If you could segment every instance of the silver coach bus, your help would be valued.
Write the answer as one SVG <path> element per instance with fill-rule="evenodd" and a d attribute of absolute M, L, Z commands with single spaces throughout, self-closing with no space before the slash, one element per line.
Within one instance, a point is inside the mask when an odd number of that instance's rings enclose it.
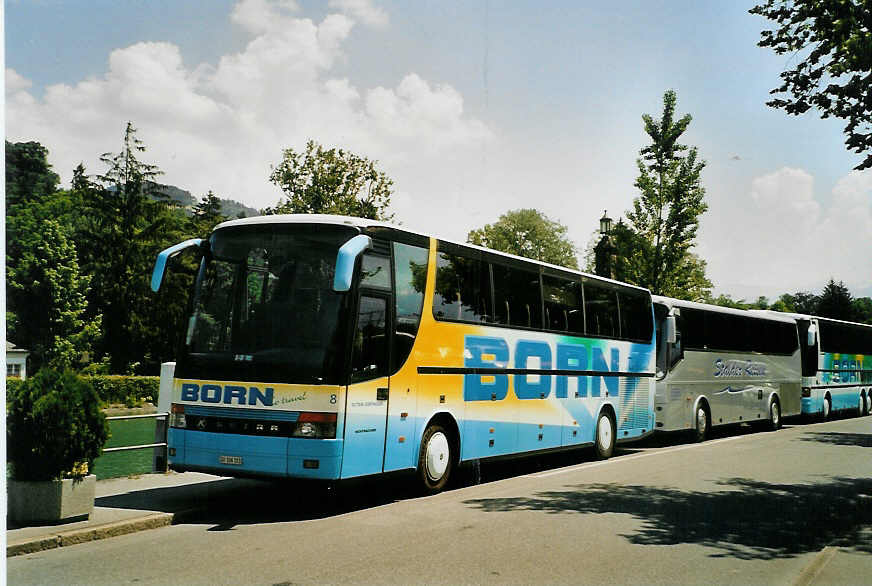
<path fill-rule="evenodd" d="M 692 430 L 698 442 L 704 440 L 711 428 L 720 425 L 761 422 L 773 429 L 780 428 L 782 417 L 801 413 L 801 357 L 796 320 L 788 316 L 769 315 L 655 296 L 653 300 L 657 329 L 657 378 L 655 400 L 656 431 Z"/>

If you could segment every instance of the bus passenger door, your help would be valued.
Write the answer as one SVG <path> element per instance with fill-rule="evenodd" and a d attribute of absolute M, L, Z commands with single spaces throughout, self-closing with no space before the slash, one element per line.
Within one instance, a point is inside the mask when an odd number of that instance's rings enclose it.
<path fill-rule="evenodd" d="M 341 477 L 346 478 L 383 472 L 386 425 L 390 390 L 389 364 L 390 335 L 388 306 L 389 296 L 367 293 L 361 295 L 356 327 L 353 336 L 351 376 L 347 394 L 343 456 Z"/>

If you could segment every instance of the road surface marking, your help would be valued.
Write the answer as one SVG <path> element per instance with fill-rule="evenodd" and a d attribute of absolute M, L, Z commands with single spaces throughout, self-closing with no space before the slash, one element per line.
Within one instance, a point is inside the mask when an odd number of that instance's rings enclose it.
<path fill-rule="evenodd" d="M 810 586 L 818 576 L 829 563 L 836 554 L 837 549 L 833 547 L 827 546 L 816 555 L 814 559 L 809 565 L 805 567 L 793 583 L 794 586 Z"/>

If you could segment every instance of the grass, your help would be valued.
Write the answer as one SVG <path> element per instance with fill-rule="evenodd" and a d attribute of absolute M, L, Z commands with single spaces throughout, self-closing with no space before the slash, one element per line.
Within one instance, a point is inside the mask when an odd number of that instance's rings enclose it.
<path fill-rule="evenodd" d="M 105 453 L 95 461 L 93 471 L 99 479 L 121 477 L 152 472 L 152 467 L 154 448 L 142 449 L 109 453 Z M 156 419 L 152 418 L 109 421 L 110 431 L 110 437 L 105 446 L 105 448 L 156 443 L 154 438 Z"/>

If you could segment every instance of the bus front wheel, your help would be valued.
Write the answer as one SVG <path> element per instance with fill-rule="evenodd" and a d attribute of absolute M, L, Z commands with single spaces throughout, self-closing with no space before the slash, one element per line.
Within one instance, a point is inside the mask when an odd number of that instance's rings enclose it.
<path fill-rule="evenodd" d="M 440 492 L 447 484 L 453 468 L 455 459 L 453 452 L 452 444 L 447 431 L 437 423 L 429 425 L 422 438 L 417 473 L 420 484 L 427 494 L 434 494 Z"/>
<path fill-rule="evenodd" d="M 822 419 L 825 420 L 829 419 L 831 412 L 831 404 L 829 396 L 825 396 L 823 403 Z"/>
<path fill-rule="evenodd" d="M 599 459 L 607 459 L 611 457 L 614 451 L 616 433 L 614 420 L 610 412 L 604 411 L 600 413 L 597 421 L 595 443 L 596 454 Z"/>

